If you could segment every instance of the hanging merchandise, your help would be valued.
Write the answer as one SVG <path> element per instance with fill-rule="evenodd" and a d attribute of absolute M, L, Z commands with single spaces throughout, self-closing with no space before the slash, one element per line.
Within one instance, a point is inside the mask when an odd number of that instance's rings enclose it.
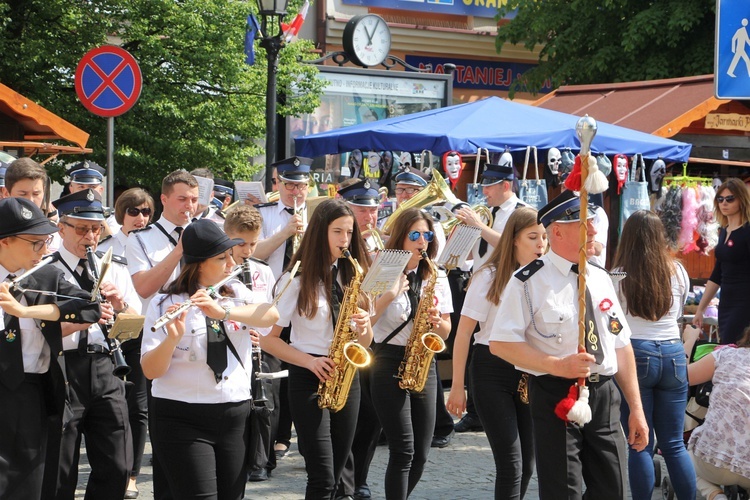
<path fill-rule="evenodd" d="M 455 189 L 463 169 L 462 157 L 458 151 L 449 151 L 444 154 L 442 158 L 442 163 L 443 169 L 450 183 L 452 189 Z"/>
<path fill-rule="evenodd" d="M 622 154 L 618 154 L 614 156 L 614 166 L 615 174 L 617 182 L 617 194 L 619 195 L 628 178 L 628 159 L 626 155 Z"/>
<path fill-rule="evenodd" d="M 650 210 L 650 204 L 648 194 L 648 184 L 645 180 L 645 174 L 644 169 L 631 168 L 627 182 L 625 182 L 622 189 L 620 211 L 620 223 L 619 230 L 621 234 L 625 222 L 633 213 L 639 210 Z M 636 171 L 640 172 L 640 180 L 636 180 Z M 616 161 L 616 167 L 619 171 L 619 163 Z M 619 177 L 618 179 L 618 187 L 619 185 Z"/>
<path fill-rule="evenodd" d="M 483 193 L 481 184 L 478 183 L 478 178 L 486 163 L 490 163 L 490 157 L 488 149 L 478 148 L 475 163 L 473 183 L 466 186 L 466 200 L 471 206 L 480 205 L 486 205 L 486 198 Z M 482 150 L 485 154 L 484 162 L 482 162 Z"/>
<path fill-rule="evenodd" d="M 699 206 L 695 188 L 687 186 L 682 189 L 682 197 L 681 222 L 678 240 L 678 247 L 682 253 L 688 253 L 697 250 L 696 241 L 698 236 L 696 232 L 698 224 L 697 210 Z"/>
<path fill-rule="evenodd" d="M 601 153 L 596 157 L 597 164 L 600 171 L 608 178 L 612 170 L 612 164 L 608 157 L 605 154 Z"/>
<path fill-rule="evenodd" d="M 522 177 L 519 184 L 518 197 L 525 202 L 538 210 L 547 204 L 547 193 L 545 181 L 540 179 L 538 175 L 537 148 L 534 146 L 527 146 Z M 533 149 L 534 163 L 535 179 L 527 179 L 527 173 L 530 155 Z"/>
<path fill-rule="evenodd" d="M 712 186 L 708 185 L 700 184 L 697 188 L 700 197 L 697 212 L 698 225 L 697 228 L 698 235 L 697 246 L 697 250 L 704 255 L 708 255 L 716 246 L 719 240 L 719 225 L 715 218 L 713 209 L 715 192 Z"/>
<path fill-rule="evenodd" d="M 557 188 L 560 184 L 560 169 L 562 160 L 562 156 L 558 148 L 549 148 L 547 155 L 547 167 L 545 170 L 545 178 L 548 190 L 550 187 Z"/>
<path fill-rule="evenodd" d="M 570 148 L 565 148 L 561 153 L 560 176 L 561 180 L 564 180 L 565 174 L 569 174 L 572 170 L 575 162 L 575 156 Z"/>
<path fill-rule="evenodd" d="M 655 193 L 657 198 L 661 198 L 661 190 L 664 178 L 666 174 L 666 165 L 662 158 L 660 157 L 653 162 L 647 173 L 647 178 L 649 182 L 649 193 Z"/>
<path fill-rule="evenodd" d="M 673 183 L 669 188 L 660 211 L 658 215 L 662 221 L 665 228 L 667 241 L 668 245 L 673 249 L 677 249 L 679 234 L 681 225 L 682 209 L 682 196 L 680 187 Z"/>

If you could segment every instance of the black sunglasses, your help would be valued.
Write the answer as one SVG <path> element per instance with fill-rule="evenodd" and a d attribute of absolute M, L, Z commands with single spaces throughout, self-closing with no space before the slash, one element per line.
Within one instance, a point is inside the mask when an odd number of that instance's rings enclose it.
<path fill-rule="evenodd" d="M 720 204 L 726 201 L 727 203 L 731 203 L 735 200 L 735 196 L 733 195 L 730 195 L 726 196 L 716 196 L 717 204 Z"/>
<path fill-rule="evenodd" d="M 150 217 L 151 213 L 152 213 L 152 209 L 148 207 L 140 209 L 136 208 L 127 208 L 126 211 L 127 215 L 134 217 L 139 216 L 137 215 L 141 214 L 146 217 Z"/>

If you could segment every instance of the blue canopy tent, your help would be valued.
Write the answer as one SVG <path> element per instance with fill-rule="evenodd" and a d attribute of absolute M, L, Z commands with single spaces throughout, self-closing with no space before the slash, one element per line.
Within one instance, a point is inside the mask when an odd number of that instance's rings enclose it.
<path fill-rule="evenodd" d="M 295 139 L 295 154 L 310 157 L 344 153 L 357 149 L 374 151 L 389 150 L 417 152 L 427 149 L 438 155 L 453 150 L 466 154 L 476 153 L 479 147 L 494 151 L 504 151 L 507 147 L 512 151 L 523 150 L 530 145 L 539 149 L 560 148 L 580 149 L 580 143 L 575 132 L 575 124 L 580 117 L 555 111 L 513 102 L 496 97 L 491 97 L 481 100 L 328 131 Z M 598 130 L 591 146 L 592 152 L 610 155 L 640 153 L 646 158 L 687 162 L 692 145 L 609 124 L 598 122 Z"/>

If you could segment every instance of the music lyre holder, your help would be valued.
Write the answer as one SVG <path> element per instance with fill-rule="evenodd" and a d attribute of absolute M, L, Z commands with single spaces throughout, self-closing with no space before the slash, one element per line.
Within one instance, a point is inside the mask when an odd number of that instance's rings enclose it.
<path fill-rule="evenodd" d="M 112 326 L 108 336 L 111 339 L 115 339 L 122 342 L 139 337 L 140 333 L 143 328 L 145 320 L 145 316 L 122 313 L 117 315 L 117 318 Z"/>

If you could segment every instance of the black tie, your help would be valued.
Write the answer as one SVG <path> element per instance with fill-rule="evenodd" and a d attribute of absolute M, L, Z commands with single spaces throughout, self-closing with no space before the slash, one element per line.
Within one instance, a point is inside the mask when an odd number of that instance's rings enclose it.
<path fill-rule="evenodd" d="M 7 389 L 14 390 L 24 381 L 24 369 L 22 351 L 22 345 L 20 326 L 18 318 L 5 313 L 4 315 L 5 319 L 4 330 L 0 339 L 0 379 Z M 16 299 L 20 299 L 21 294 L 14 292 L 13 294 Z M 11 280 L 16 277 L 10 274 L 7 280 Z"/>
<path fill-rule="evenodd" d="M 409 300 L 411 307 L 410 318 L 413 318 L 416 313 L 418 306 L 418 299 L 420 291 L 421 285 L 421 281 L 418 277 L 416 271 L 412 271 L 407 274 L 407 279 L 409 283 L 409 288 L 407 291 L 407 296 Z"/>
<path fill-rule="evenodd" d="M 339 315 L 341 302 L 343 299 L 343 291 L 337 280 L 338 271 L 338 267 L 334 266 L 332 269 L 332 284 L 331 295 L 332 299 L 331 306 L 331 312 L 332 322 L 334 330 L 335 330 L 337 322 Z"/>
<path fill-rule="evenodd" d="M 479 249 L 479 257 L 482 258 L 486 253 L 488 249 L 488 243 L 484 238 L 480 238 Z M 493 220 L 495 219 L 496 215 L 499 210 L 499 207 L 493 207 L 491 211 Z"/>
<path fill-rule="evenodd" d="M 285 251 L 283 263 L 283 267 L 282 271 L 286 269 L 288 265 L 291 260 L 293 253 L 293 243 L 294 235 L 286 240 L 285 245 Z M 285 207 L 284 210 L 291 215 L 294 215 L 295 212 L 293 208 Z"/>
<path fill-rule="evenodd" d="M 227 367 L 227 337 L 222 322 L 206 317 L 207 339 L 207 363 L 213 372 L 217 383 L 221 381 L 224 372 Z"/>
<path fill-rule="evenodd" d="M 74 276 L 80 287 L 85 291 L 91 293 L 94 287 L 94 283 L 88 270 L 88 263 L 87 259 L 80 259 Z M 88 329 L 80 330 L 80 334 L 78 346 L 78 350 L 79 354 L 85 354 L 88 346 Z"/>
<path fill-rule="evenodd" d="M 598 326 L 595 315 L 591 296 L 587 285 L 585 293 L 585 307 L 586 307 L 584 323 L 585 327 L 585 335 L 584 333 L 586 353 L 594 355 L 596 364 L 602 365 L 604 357 L 598 331 Z M 571 269 L 577 276 L 579 269 L 578 264 L 572 264 Z"/>
<path fill-rule="evenodd" d="M 174 231 L 177 235 L 177 241 L 178 243 L 180 239 L 184 229 L 183 227 L 178 226 L 176 227 L 175 227 Z M 180 269 L 182 269 L 183 268 L 185 264 L 184 255 L 182 256 L 180 260 Z M 183 250 L 184 252 L 184 247 Z"/>

